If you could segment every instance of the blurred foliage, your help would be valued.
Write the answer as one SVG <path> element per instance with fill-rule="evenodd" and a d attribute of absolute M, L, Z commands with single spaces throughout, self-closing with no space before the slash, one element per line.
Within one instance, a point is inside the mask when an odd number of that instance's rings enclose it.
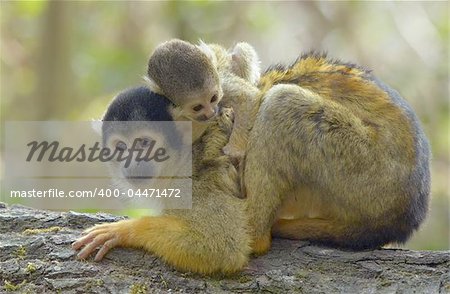
<path fill-rule="evenodd" d="M 432 204 L 428 219 L 418 234 L 406 246 L 411 248 L 432 249 L 448 248 L 449 228 L 448 182 L 449 178 L 449 142 L 448 57 L 449 27 L 448 2 L 235 2 L 189 1 L 174 2 L 50 1 L 1 1 L 1 78 L 0 91 L 2 120 L 87 120 L 99 118 L 114 95 L 122 89 L 141 83 L 146 70 L 146 60 L 157 43 L 176 37 L 195 42 L 199 39 L 231 46 L 237 41 L 244 40 L 254 45 L 261 56 L 263 68 L 277 62 L 288 63 L 302 52 L 312 49 L 328 52 L 330 56 L 357 63 L 372 69 L 376 75 L 401 92 L 417 111 L 433 146 L 433 165 Z"/>

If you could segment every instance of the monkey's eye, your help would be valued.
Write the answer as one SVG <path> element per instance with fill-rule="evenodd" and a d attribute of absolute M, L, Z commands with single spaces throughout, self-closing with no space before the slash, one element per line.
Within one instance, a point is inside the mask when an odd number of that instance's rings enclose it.
<path fill-rule="evenodd" d="M 192 109 L 197 112 L 201 110 L 202 108 L 203 110 L 203 105 L 199 104 L 195 106 L 192 108 Z"/>
<path fill-rule="evenodd" d="M 216 102 L 218 98 L 217 95 L 213 95 L 213 97 L 211 99 L 211 103 Z"/>
<path fill-rule="evenodd" d="M 150 146 L 150 144 L 152 141 L 153 140 L 147 137 L 141 137 L 140 140 L 140 145 L 145 148 Z"/>
<path fill-rule="evenodd" d="M 119 140 L 119 142 L 118 140 L 115 144 L 115 148 L 119 150 L 124 151 L 127 149 L 127 146 L 125 142 Z"/>

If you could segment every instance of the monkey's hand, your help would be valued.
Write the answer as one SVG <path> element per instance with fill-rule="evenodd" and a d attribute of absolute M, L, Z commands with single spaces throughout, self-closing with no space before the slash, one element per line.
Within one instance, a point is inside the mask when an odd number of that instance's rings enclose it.
<path fill-rule="evenodd" d="M 224 153 L 226 155 L 230 157 L 231 161 L 236 168 L 238 168 L 240 164 L 243 160 L 245 155 L 245 151 L 241 150 L 242 149 L 237 148 L 232 144 L 229 143 L 225 145 L 222 150 Z"/>
<path fill-rule="evenodd" d="M 127 239 L 130 224 L 130 220 L 124 220 L 119 222 L 96 225 L 84 231 L 84 235 L 72 244 L 73 250 L 78 250 L 84 246 L 84 248 L 78 253 L 77 258 L 80 259 L 85 259 L 95 250 L 100 247 L 94 259 L 96 261 L 100 261 L 110 249 L 119 246 L 126 246 L 125 242 Z"/>
<path fill-rule="evenodd" d="M 236 158 L 243 158 L 245 154 L 245 151 L 237 147 L 234 144 L 228 143 L 222 149 L 225 155 Z"/>

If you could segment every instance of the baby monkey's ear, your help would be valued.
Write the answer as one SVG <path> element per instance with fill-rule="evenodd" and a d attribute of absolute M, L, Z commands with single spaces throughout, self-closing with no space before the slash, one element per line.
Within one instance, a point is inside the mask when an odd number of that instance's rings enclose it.
<path fill-rule="evenodd" d="M 197 48 L 205 54 L 211 61 L 214 67 L 217 67 L 217 60 L 216 55 L 212 49 L 205 43 L 200 39 L 198 43 Z"/>
<path fill-rule="evenodd" d="M 259 80 L 261 74 L 260 69 L 260 61 L 258 56 L 254 48 L 249 44 L 244 42 L 240 42 L 235 45 L 230 54 L 231 56 L 231 64 L 233 73 L 246 80 L 256 85 Z"/>

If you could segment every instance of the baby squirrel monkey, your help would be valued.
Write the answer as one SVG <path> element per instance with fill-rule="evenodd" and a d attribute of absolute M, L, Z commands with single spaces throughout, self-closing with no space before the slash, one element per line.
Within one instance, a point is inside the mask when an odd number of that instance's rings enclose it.
<path fill-rule="evenodd" d="M 77 257 L 81 259 L 86 258 L 100 246 L 94 260 L 101 260 L 110 249 L 118 246 L 140 248 L 150 251 L 177 269 L 204 274 L 219 273 L 229 274 L 240 270 L 247 264 L 250 253 L 250 239 L 247 232 L 244 201 L 238 198 L 237 171 L 230 161 L 229 157 L 222 154 L 222 148 L 228 141 L 232 126 L 232 114 L 228 108 L 218 112 L 217 119 L 210 123 L 202 138 L 193 144 L 193 164 L 192 209 L 164 210 L 161 216 L 150 216 L 97 225 L 89 229 L 72 245 L 75 250 L 81 249 Z M 143 86 L 122 92 L 110 104 L 103 118 L 103 124 L 118 121 L 154 121 L 171 120 L 170 101 L 166 98 L 156 94 Z M 102 126 L 103 140 L 106 144 L 116 135 L 114 130 Z M 128 178 L 122 178 L 123 186 L 132 187 L 136 182 Z M 153 137 L 164 137 L 164 133 L 146 134 Z M 177 152 L 168 151 L 171 156 L 176 156 Z M 171 148 L 170 142 L 166 142 L 167 148 Z M 114 169 L 119 165 L 111 163 Z M 170 133 L 172 141 L 175 135 Z"/>
<path fill-rule="evenodd" d="M 254 85 L 258 80 L 260 75 L 259 60 L 255 50 L 247 43 L 237 43 L 231 52 L 216 44 L 208 45 L 202 42 L 197 46 L 181 40 L 173 39 L 158 46 L 149 59 L 147 80 L 151 89 L 155 92 L 165 96 L 171 100 L 175 106 L 170 110 L 174 120 L 193 120 L 193 140 L 197 139 L 207 127 L 206 123 L 215 116 L 219 107 L 219 103 L 223 105 L 232 106 L 235 113 L 235 123 L 230 141 L 224 149 L 226 154 L 242 158 L 247 143 L 242 137 L 246 138 L 249 126 L 245 124 L 245 115 L 249 110 L 248 105 L 254 95 L 248 95 L 245 88 L 240 90 L 241 95 L 226 95 L 223 101 L 223 89 L 227 94 L 228 88 L 224 88 L 222 83 L 226 80 L 225 86 L 236 87 L 236 83 L 232 82 L 233 77 L 238 77 Z M 235 90 L 233 94 L 239 93 Z"/>
<path fill-rule="evenodd" d="M 207 55 L 196 46 L 187 42 L 178 39 L 174 39 L 163 43 L 156 47 L 148 62 L 147 80 L 152 91 L 168 98 L 175 106 L 172 110 L 174 121 L 182 118 L 198 122 L 206 122 L 217 114 L 218 110 L 218 105 L 223 95 L 215 63 L 212 57 Z"/>

